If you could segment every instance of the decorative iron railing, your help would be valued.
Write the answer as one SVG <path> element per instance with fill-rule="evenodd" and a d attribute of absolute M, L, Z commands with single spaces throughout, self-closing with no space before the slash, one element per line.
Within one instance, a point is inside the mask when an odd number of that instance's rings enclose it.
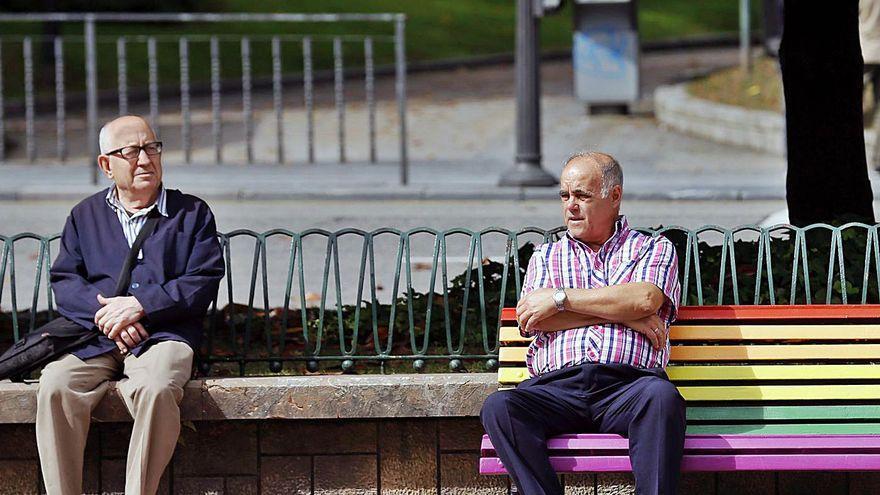
<path fill-rule="evenodd" d="M 462 229 L 437 230 L 425 227 L 402 231 L 386 227 L 372 231 L 345 229 L 333 232 L 317 229 L 296 232 L 277 228 L 263 233 L 240 229 L 220 235 L 228 270 L 205 324 L 206 331 L 200 364 L 201 372 L 244 374 L 301 373 L 334 370 L 366 372 L 396 372 L 494 369 L 497 365 L 497 336 L 501 309 L 516 303 L 529 257 L 537 243 L 558 239 L 564 229 L 525 228 L 515 231 L 493 227 L 477 231 Z M 783 225 L 766 228 L 753 225 L 727 229 L 711 225 L 692 230 L 676 227 L 638 229 L 647 234 L 666 236 L 677 246 L 683 305 L 742 304 L 860 304 L 880 302 L 880 244 L 877 225 L 851 223 L 838 227 L 822 224 L 801 228 Z M 26 233 L 1 237 L 0 270 L 0 342 L 11 343 L 54 315 L 49 269 L 59 237 Z"/>

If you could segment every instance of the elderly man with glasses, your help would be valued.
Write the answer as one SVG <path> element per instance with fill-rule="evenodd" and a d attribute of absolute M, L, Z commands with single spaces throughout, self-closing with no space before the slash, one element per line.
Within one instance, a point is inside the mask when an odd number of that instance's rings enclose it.
<path fill-rule="evenodd" d="M 38 391 L 36 434 L 46 491 L 50 494 L 82 494 L 83 455 L 92 411 L 106 392 L 110 380 L 119 379 L 117 388 L 134 421 L 127 459 L 125 494 L 154 494 L 174 450 L 180 431 L 179 403 L 191 374 L 194 351 L 198 346 L 206 310 L 215 297 L 225 269 L 212 211 L 201 199 L 162 186 L 162 144 L 146 121 L 138 116 L 121 116 L 101 128 L 98 167 L 114 184 L 73 207 L 62 233 L 58 256 L 50 271 L 58 313 L 95 337 L 43 368 Z M 154 229 L 136 255 L 131 247 L 147 222 Z M 125 273 L 130 273 L 130 282 L 120 289 L 118 283 Z M 131 252 L 129 271 L 123 268 Z"/>

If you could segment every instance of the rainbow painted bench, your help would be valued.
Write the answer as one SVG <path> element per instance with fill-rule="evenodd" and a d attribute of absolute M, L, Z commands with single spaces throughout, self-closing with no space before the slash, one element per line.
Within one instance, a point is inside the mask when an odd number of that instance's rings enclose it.
<path fill-rule="evenodd" d="M 687 433 L 682 471 L 880 471 L 880 305 L 801 305 L 797 306 L 720 306 L 682 307 L 670 334 L 672 346 L 667 372 L 687 402 Z M 627 440 L 617 435 L 574 432 L 547 440 L 552 464 L 559 473 L 631 471 Z M 523 362 L 529 339 L 521 337 L 515 323 L 515 310 L 505 308 L 502 318 L 499 379 L 501 388 L 512 387 L 528 377 Z M 482 437 L 480 473 L 490 475 L 507 474 L 488 437 Z"/>

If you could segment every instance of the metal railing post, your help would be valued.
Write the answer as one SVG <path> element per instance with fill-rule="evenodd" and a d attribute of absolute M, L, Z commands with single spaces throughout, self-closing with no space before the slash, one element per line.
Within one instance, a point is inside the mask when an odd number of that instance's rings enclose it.
<path fill-rule="evenodd" d="M 34 162 L 36 157 L 35 129 L 34 90 L 34 80 L 32 40 L 29 36 L 24 38 L 22 47 L 24 67 L 25 114 L 26 118 L 26 149 L 28 162 Z"/>
<path fill-rule="evenodd" d="M 398 108 L 399 130 L 400 162 L 400 181 L 401 185 L 407 185 L 409 180 L 408 175 L 408 158 L 407 139 L 406 106 L 407 102 L 406 89 L 406 62 L 405 39 L 405 28 L 406 16 L 401 14 L 396 17 L 395 26 L 395 61 L 396 77 L 395 86 Z"/>
<path fill-rule="evenodd" d="M 147 41 L 149 99 L 150 123 L 155 133 L 160 136 L 159 121 L 158 77 L 157 49 L 155 37 L 149 37 Z"/>
<path fill-rule="evenodd" d="M 314 125 L 313 77 L 312 52 L 311 37 L 307 36 L 302 39 L 303 61 L 303 85 L 304 105 L 306 113 L 307 129 L 307 157 L 308 163 L 314 163 L 315 159 L 314 137 L 315 139 Z"/>
<path fill-rule="evenodd" d="M 740 0 L 739 4 L 740 46 L 740 65 L 743 72 L 750 72 L 752 68 L 751 49 L 750 18 L 750 4 L 749 0 Z"/>
<path fill-rule="evenodd" d="M 222 130 L 221 97 L 221 77 L 220 55 L 219 40 L 215 35 L 210 38 L 210 56 L 211 90 L 212 122 L 212 135 L 215 160 L 218 164 L 223 162 L 222 153 Z"/>
<path fill-rule="evenodd" d="M 179 40 L 180 83 L 181 121 L 181 137 L 184 150 L 184 160 L 187 164 L 191 163 L 191 125 L 190 102 L 189 58 L 189 46 L 187 37 L 181 37 Z"/>
<path fill-rule="evenodd" d="M 66 161 L 67 155 L 66 130 L 65 88 L 64 83 L 64 68 L 63 41 L 62 37 L 58 36 L 54 38 L 55 78 L 56 108 L 56 143 L 58 159 L 62 162 Z"/>
<path fill-rule="evenodd" d="M 333 41 L 334 77 L 334 100 L 337 118 L 338 158 L 340 163 L 346 163 L 345 144 L 345 101 L 344 84 L 343 61 L 343 53 L 342 40 L 336 36 Z"/>
<path fill-rule="evenodd" d="M 5 122 L 3 86 L 3 71 L 0 69 L 0 161 L 5 161 Z M 3 66 L 2 61 L 2 40 L 0 40 L 0 68 Z"/>
<path fill-rule="evenodd" d="M 97 64 L 95 22 L 93 15 L 89 14 L 85 17 L 84 26 L 86 65 L 87 109 L 87 139 L 89 155 L 86 161 L 90 168 L 92 184 L 98 184 L 98 170 L 93 161 L 99 153 L 98 144 L 98 125 Z"/>
<path fill-rule="evenodd" d="M 117 64 L 118 76 L 117 83 L 118 111 L 119 115 L 128 115 L 128 94 L 127 71 L 127 53 L 125 36 L 117 38 Z"/>
<path fill-rule="evenodd" d="M 251 63 L 250 54 L 250 41 L 248 37 L 241 38 L 242 83 L 242 109 L 244 122 L 244 126 L 247 164 L 253 164 L 253 124 L 252 101 Z"/>
<path fill-rule="evenodd" d="M 278 164 L 283 164 L 284 160 L 284 137 L 283 114 L 282 62 L 281 53 L 281 40 L 276 36 L 272 38 L 272 69 L 273 91 L 273 104 L 275 112 L 276 120 L 277 155 L 276 159 Z"/>
<path fill-rule="evenodd" d="M 372 38 L 368 37 L 364 41 L 365 77 L 365 93 L 368 115 L 368 133 L 370 162 L 375 164 L 377 160 L 376 139 L 376 119 L 375 90 L 373 42 Z"/>

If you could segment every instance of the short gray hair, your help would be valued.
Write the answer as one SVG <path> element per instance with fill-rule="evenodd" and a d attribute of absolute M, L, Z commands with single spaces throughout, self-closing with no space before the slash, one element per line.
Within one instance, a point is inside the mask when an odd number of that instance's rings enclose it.
<path fill-rule="evenodd" d="M 108 125 L 106 124 L 102 126 L 99 132 L 99 149 L 101 154 L 105 154 L 110 151 L 110 146 L 109 137 L 107 129 Z"/>
<path fill-rule="evenodd" d="M 604 153 L 592 151 L 583 151 L 572 154 L 565 162 L 564 166 L 568 165 L 573 161 L 577 159 L 584 159 L 595 163 L 600 166 L 602 176 L 601 183 L 601 194 L 603 198 L 607 198 L 614 186 L 623 186 L 623 174 L 622 169 L 618 161 L 611 155 Z"/>

